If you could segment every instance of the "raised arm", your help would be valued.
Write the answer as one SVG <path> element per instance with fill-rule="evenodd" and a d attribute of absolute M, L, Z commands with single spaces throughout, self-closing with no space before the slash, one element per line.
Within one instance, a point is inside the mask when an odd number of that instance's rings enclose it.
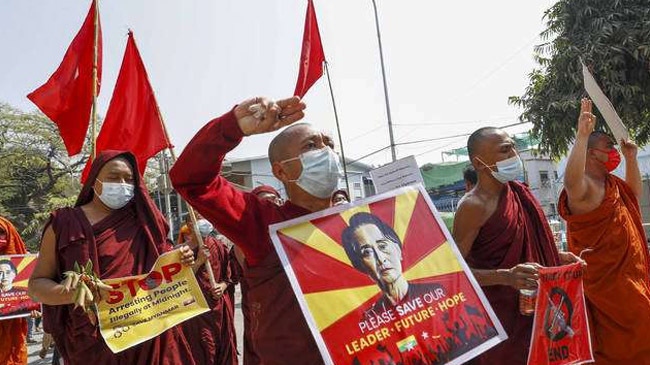
<path fill-rule="evenodd" d="M 58 305 L 73 304 L 74 291 L 66 292 L 63 285 L 57 282 L 57 266 L 55 246 L 56 239 L 55 233 L 50 225 L 44 232 L 38 259 L 28 283 L 28 292 L 31 297 L 38 301 L 48 305 Z"/>
<path fill-rule="evenodd" d="M 638 149 L 637 145 L 630 141 L 624 141 L 620 141 L 622 153 L 624 155 L 626 163 L 625 180 L 639 200 L 643 197 L 643 184 L 637 158 Z"/>
<path fill-rule="evenodd" d="M 585 171 L 589 136 L 593 132 L 595 123 L 595 117 L 592 113 L 592 102 L 584 97 L 581 101 L 581 107 L 575 143 L 570 153 L 565 170 L 564 187 L 570 200 L 580 201 L 584 199 L 588 191 L 588 183 L 585 176 Z"/>
<path fill-rule="evenodd" d="M 481 228 L 485 221 L 485 210 L 484 205 L 470 198 L 464 200 L 458 209 L 454 221 L 453 237 L 463 257 L 467 256 L 471 250 L 472 246 L 478 235 Z M 505 285 L 513 287 L 517 289 L 532 289 L 537 286 L 536 281 L 538 273 L 537 269 L 539 265 L 535 264 L 521 264 L 509 269 L 479 269 L 471 268 L 473 275 L 481 286 Z"/>
<path fill-rule="evenodd" d="M 238 145 L 244 136 L 273 131 L 302 119 L 304 106 L 297 97 L 274 102 L 261 98 L 256 98 L 245 101 L 221 117 L 210 122 L 200 130 L 187 146 L 170 172 L 170 178 L 175 189 L 222 233 L 240 247 L 252 263 L 261 261 L 272 248 L 266 234 L 267 230 L 264 211 L 275 209 L 273 205 L 260 202 L 255 196 L 238 190 L 220 175 L 224 156 L 231 150 Z M 255 104 L 261 104 L 265 111 L 262 119 L 256 118 L 253 111 L 248 110 Z"/>

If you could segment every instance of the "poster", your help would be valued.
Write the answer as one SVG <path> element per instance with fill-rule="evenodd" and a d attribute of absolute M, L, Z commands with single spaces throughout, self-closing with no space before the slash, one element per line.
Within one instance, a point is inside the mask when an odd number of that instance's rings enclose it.
<path fill-rule="evenodd" d="M 271 226 L 271 236 L 307 322 L 326 363 L 341 365 L 392 364 L 399 365 L 422 364 L 461 364 L 505 340 L 507 336 L 461 256 L 423 187 L 419 185 L 399 189 L 344 206 L 337 207 Z"/>
<path fill-rule="evenodd" d="M 617 143 L 620 143 L 621 139 L 628 140 L 629 138 L 629 133 L 610 101 L 598 85 L 593 76 L 582 61 L 581 62 L 585 89 L 605 120 L 613 134 Z"/>
<path fill-rule="evenodd" d="M 376 192 L 379 194 L 403 187 L 420 183 L 424 185 L 424 181 L 414 156 L 409 156 L 370 171 L 370 175 L 374 184 Z"/>
<path fill-rule="evenodd" d="M 170 251 L 160 256 L 151 271 L 147 274 L 130 277 L 104 280 L 105 283 L 113 287 L 115 291 L 110 291 L 107 297 L 102 299 L 97 305 L 100 331 L 108 346 L 115 354 L 155 337 L 178 324 L 210 310 L 191 268 L 181 264 L 178 251 Z"/>
<path fill-rule="evenodd" d="M 580 364 L 593 362 L 593 358 L 587 313 L 583 288 L 583 270 L 580 263 L 559 267 L 543 268 L 539 270 L 540 277 L 531 344 L 528 361 L 528 365 L 557 365 Z"/>
<path fill-rule="evenodd" d="M 38 255 L 28 254 L 26 255 L 6 255 L 0 256 L 0 320 L 29 316 L 32 310 L 41 310 L 41 304 L 33 301 L 27 293 L 28 281 L 36 265 Z"/>

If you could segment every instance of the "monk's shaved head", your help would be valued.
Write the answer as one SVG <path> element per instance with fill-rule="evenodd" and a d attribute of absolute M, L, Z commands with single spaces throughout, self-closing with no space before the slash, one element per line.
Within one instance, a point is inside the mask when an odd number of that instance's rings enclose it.
<path fill-rule="evenodd" d="M 474 156 L 478 153 L 480 149 L 480 145 L 488 139 L 488 138 L 496 133 L 502 132 L 501 130 L 495 127 L 484 127 L 479 129 L 472 133 L 468 139 L 467 146 L 468 154 L 470 158 Z"/>
<path fill-rule="evenodd" d="M 292 155 L 287 147 L 293 142 L 294 143 L 299 142 L 296 140 L 299 135 L 312 132 L 312 126 L 308 123 L 298 123 L 290 126 L 285 129 L 274 138 L 269 145 L 268 152 L 269 159 L 271 163 L 283 161 L 290 158 L 297 157 Z"/>
<path fill-rule="evenodd" d="M 590 134 L 587 147 L 591 149 L 596 148 L 600 148 L 602 149 L 607 148 L 608 145 L 612 145 L 616 144 L 613 139 L 608 133 L 601 131 L 595 131 Z"/>

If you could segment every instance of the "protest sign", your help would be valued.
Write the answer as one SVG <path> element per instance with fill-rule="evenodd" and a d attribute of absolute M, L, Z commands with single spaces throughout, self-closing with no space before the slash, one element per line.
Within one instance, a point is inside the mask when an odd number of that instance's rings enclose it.
<path fill-rule="evenodd" d="M 37 259 L 37 255 L 28 254 L 26 255 L 6 255 L 0 256 L 0 320 L 30 316 L 31 311 L 41 309 L 41 304 L 33 301 L 27 293 L 28 281 L 36 265 Z"/>
<path fill-rule="evenodd" d="M 151 271 L 147 274 L 115 279 L 107 279 L 103 281 L 115 289 L 98 303 L 97 307 L 101 334 L 110 349 L 115 353 L 122 351 L 155 337 L 178 324 L 210 310 L 191 268 L 181 264 L 178 251 L 171 251 L 160 256 Z"/>
<path fill-rule="evenodd" d="M 572 265 L 539 269 L 539 285 L 531 343 L 528 361 L 528 365 L 556 365 L 579 364 L 593 362 L 593 358 L 587 314 L 583 289 L 583 270 L 581 264 L 577 263 Z"/>
<path fill-rule="evenodd" d="M 414 156 L 409 156 L 370 171 L 370 175 L 372 179 L 375 189 L 378 194 L 384 193 L 399 188 L 420 183 L 424 184 L 422 176 Z"/>
<path fill-rule="evenodd" d="M 620 143 L 621 139 L 625 140 L 629 140 L 629 133 L 610 101 L 601 89 L 593 76 L 583 62 L 581 61 L 585 89 L 605 120 L 616 139 L 616 143 Z"/>
<path fill-rule="evenodd" d="M 356 202 L 351 205 L 337 207 L 271 226 L 270 231 L 272 239 L 305 317 L 325 362 L 329 364 L 461 364 L 503 341 L 507 336 L 467 266 L 423 187 L 419 185 L 404 188 Z"/>

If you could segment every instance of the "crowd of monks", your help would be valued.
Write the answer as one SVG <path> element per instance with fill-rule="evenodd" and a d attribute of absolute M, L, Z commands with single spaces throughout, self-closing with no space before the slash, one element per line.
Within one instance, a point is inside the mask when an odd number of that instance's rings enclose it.
<path fill-rule="evenodd" d="M 238 364 L 234 320 L 234 285 L 241 284 L 244 325 L 243 362 L 252 365 L 320 364 L 324 363 L 270 239 L 268 226 L 347 202 L 347 194 L 332 185 L 333 141 L 309 123 L 296 123 L 304 117 L 305 104 L 297 97 L 276 101 L 263 98 L 248 99 L 204 126 L 188 144 L 169 174 L 175 189 L 202 217 L 197 226 L 205 245 L 200 247 L 191 234 L 194 224 L 182 228 L 175 245 L 168 238 L 169 226 L 150 198 L 133 155 L 127 151 L 105 151 L 98 155 L 74 207 L 54 210 L 43 231 L 38 262 L 29 282 L 29 295 L 43 303 L 44 332 L 50 333 L 65 364 Z M 614 141 L 604 132 L 594 131 L 595 121 L 590 100 L 583 100 L 575 142 L 569 156 L 559 210 L 568 227 L 568 252 L 559 252 L 543 210 L 527 186 L 519 181 L 524 171 L 513 140 L 501 129 L 489 127 L 477 130 L 467 139 L 473 177 L 453 222 L 453 237 L 508 335 L 508 339 L 470 362 L 474 364 L 526 364 L 534 318 L 519 313 L 519 290 L 536 288 L 539 268 L 579 262 L 585 271 L 584 282 L 596 364 L 650 364 L 650 276 L 648 250 L 638 202 L 643 192 L 637 157 L 637 146 L 630 141 Z M 184 265 L 192 266 L 212 310 L 185 322 L 146 342 L 114 355 L 105 344 L 96 325 L 85 312 L 73 309 L 73 294 L 62 287 L 62 274 L 78 262 L 92 261 L 101 279 L 147 274 L 160 254 L 177 249 Z M 247 136 L 281 130 L 267 150 L 274 176 L 283 184 L 288 198 L 283 202 L 276 190 L 265 185 L 247 193 L 236 188 L 220 174 L 224 157 Z M 27 324 L 23 318 L 0 321 L 0 364 L 26 364 L 25 341 Z M 0 218 L 0 254 L 26 254 L 25 245 L 11 223 Z M 619 144 L 626 163 L 624 180 L 611 174 L 621 159 L 615 144 Z M 217 284 L 212 287 L 204 263 L 209 259 Z"/>

